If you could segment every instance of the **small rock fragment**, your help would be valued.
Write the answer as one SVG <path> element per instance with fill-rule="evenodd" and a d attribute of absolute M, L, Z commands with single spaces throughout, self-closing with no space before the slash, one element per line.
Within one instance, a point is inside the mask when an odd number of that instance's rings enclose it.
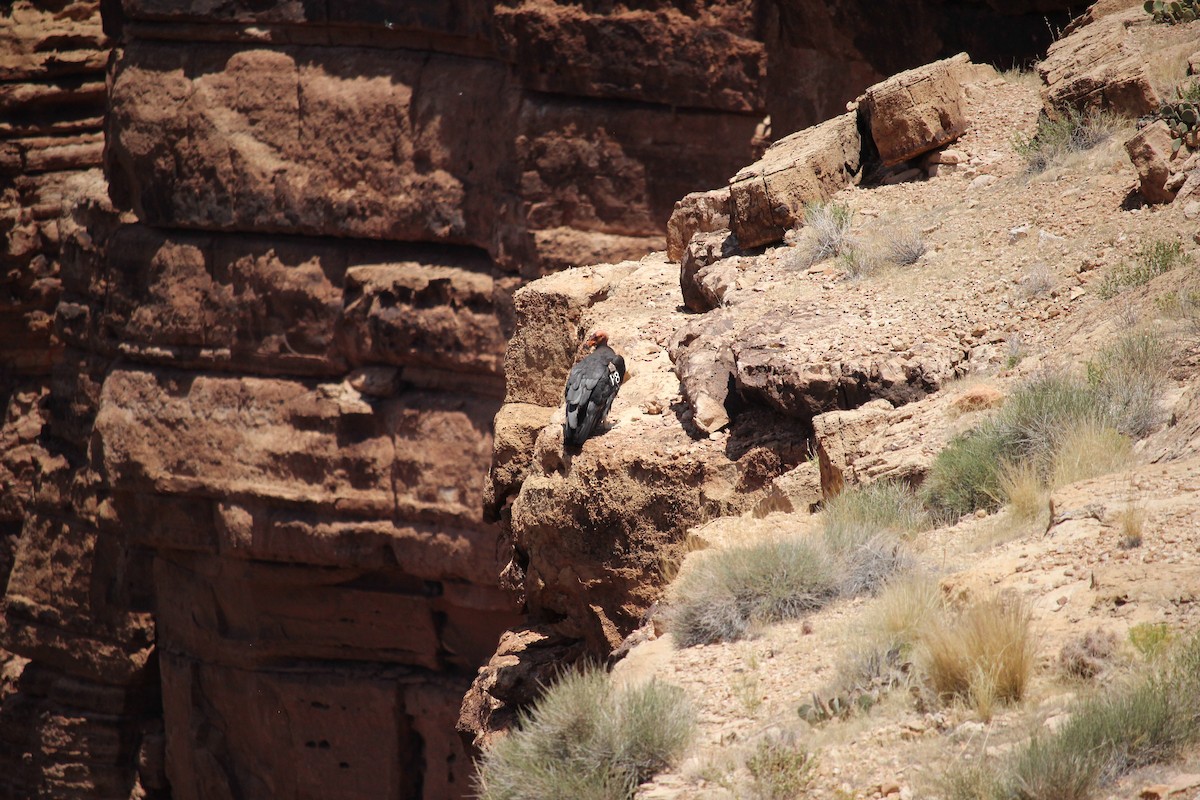
<path fill-rule="evenodd" d="M 395 393 L 398 385 L 399 370 L 395 367 L 374 366 L 355 369 L 346 377 L 346 383 L 361 394 L 373 397 L 386 397 Z"/>

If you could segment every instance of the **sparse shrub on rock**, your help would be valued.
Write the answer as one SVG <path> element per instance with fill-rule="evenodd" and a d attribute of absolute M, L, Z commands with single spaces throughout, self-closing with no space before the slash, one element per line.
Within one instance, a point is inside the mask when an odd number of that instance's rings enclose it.
<path fill-rule="evenodd" d="M 814 756 L 803 747 L 788 737 L 775 736 L 762 738 L 746 761 L 746 767 L 751 776 L 753 795 L 757 800 L 789 800 L 800 796 L 812 782 L 815 763 Z"/>
<path fill-rule="evenodd" d="M 1025 160 L 1029 173 L 1040 173 L 1054 166 L 1061 165 L 1070 155 L 1087 151 L 1109 139 L 1125 122 L 1118 116 L 1102 112 L 1082 113 L 1072 108 L 1067 108 L 1056 118 L 1052 119 L 1044 114 L 1039 117 L 1037 130 L 1033 137 L 1016 136 L 1013 145 L 1017 153 Z"/>
<path fill-rule="evenodd" d="M 1179 268 L 1190 267 L 1194 262 L 1194 256 L 1184 251 L 1181 241 L 1157 240 L 1147 243 L 1139 248 L 1132 263 L 1125 263 L 1119 266 L 1106 275 L 1099 287 L 1099 295 L 1103 298 L 1108 299 L 1127 289 L 1144 285 L 1158 276 Z"/>
<path fill-rule="evenodd" d="M 847 206 L 834 203 L 814 202 L 805 204 L 803 219 L 807 237 L 800 245 L 800 265 L 807 267 L 843 253 L 850 247 L 850 232 L 853 219 L 852 211 Z"/>
<path fill-rule="evenodd" d="M 936 458 L 921 489 L 921 497 L 936 519 L 947 521 L 979 509 L 994 510 L 1029 483 L 1018 479 L 1033 474 L 1045 485 L 1075 481 L 1121 467 L 1128 449 L 1126 437 L 1143 437 L 1162 421 L 1161 399 L 1173 349 L 1168 341 L 1153 331 L 1134 330 L 1114 342 L 1089 364 L 1086 380 L 1063 373 L 1045 373 L 1016 388 L 995 416 L 952 440 Z"/>
<path fill-rule="evenodd" d="M 1062 646 L 1059 656 L 1059 666 L 1066 675 L 1087 680 L 1093 679 L 1105 671 L 1118 653 L 1118 643 L 1115 635 L 1109 630 L 1096 629 L 1081 636 L 1070 639 Z"/>
<path fill-rule="evenodd" d="M 519 728 L 485 752 L 478 771 L 477 786 L 481 800 L 622 800 L 632 797 L 638 785 L 677 761 L 694 733 L 695 716 L 682 690 L 657 680 L 618 689 L 601 669 L 567 672 L 520 721 Z"/>
<path fill-rule="evenodd" d="M 913 560 L 903 540 L 927 525 L 927 517 L 919 501 L 906 485 L 883 481 L 845 491 L 827 503 L 824 519 L 824 545 L 836 563 L 840 590 L 844 596 L 878 592 L 889 577 L 911 566 Z"/>
<path fill-rule="evenodd" d="M 822 549 L 799 537 L 767 539 L 756 544 L 700 554 L 700 561 L 672 586 L 670 620 L 676 643 L 682 647 L 745 638 L 758 625 L 790 619 L 822 606 L 837 594 L 837 579 L 828 556 Z"/>

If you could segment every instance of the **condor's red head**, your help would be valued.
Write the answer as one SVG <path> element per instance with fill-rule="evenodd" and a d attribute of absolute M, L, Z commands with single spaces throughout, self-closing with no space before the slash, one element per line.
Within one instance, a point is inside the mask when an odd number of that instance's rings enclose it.
<path fill-rule="evenodd" d="M 601 330 L 595 330 L 585 342 L 586 347 L 593 349 L 602 346 L 606 346 L 608 343 L 608 334 Z"/>

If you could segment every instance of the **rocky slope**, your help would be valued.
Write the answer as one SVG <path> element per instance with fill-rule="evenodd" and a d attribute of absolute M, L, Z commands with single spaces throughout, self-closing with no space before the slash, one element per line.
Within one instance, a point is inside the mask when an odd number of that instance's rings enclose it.
<path fill-rule="evenodd" d="M 770 137 L 822 120 L 885 74 L 967 48 L 980 60 L 1022 60 L 1049 42 L 1044 16 L 1066 23 L 1066 4 L 924 2 L 881 14 L 877 4 L 759 3 L 419 3 L 386 10 L 376 4 L 122 2 L 19 2 L 0 12 L 4 277 L 0 322 L 0 481 L 1 645 L 8 654 L 0 694 L 0 797 L 452 797 L 468 792 L 471 754 L 453 730 L 464 691 L 500 636 L 601 654 L 621 639 L 654 596 L 658 557 L 681 552 L 683 533 L 701 517 L 804 506 L 818 478 L 805 460 L 811 427 L 782 404 L 746 408 L 723 436 L 707 439 L 689 428 L 667 352 L 680 357 L 678 285 L 663 259 L 596 269 L 586 291 L 576 278 L 514 296 L 521 283 L 568 265 L 635 258 L 663 245 L 666 221 L 680 196 L 723 183 L 760 154 Z M 483 478 L 492 450 L 524 453 L 546 421 L 581 329 L 637 304 L 646 315 L 613 341 L 628 349 L 635 374 L 617 418 L 650 426 L 649 449 L 592 447 L 567 467 L 549 439 L 538 450 L 544 474 L 529 479 L 523 455 Z M 555 552 L 557 529 L 586 517 L 579 540 Z M 585 477 L 613 499 L 601 507 Z M 894 19 L 912 27 L 898 47 Z M 571 567 L 578 546 L 595 557 Z"/>
<path fill-rule="evenodd" d="M 1195 500 L 1197 352 L 1193 323 L 1169 313 L 1169 298 L 1194 290 L 1194 265 L 1111 297 L 1100 287 L 1150 241 L 1180 241 L 1194 254 L 1198 202 L 1182 187 L 1174 203 L 1150 206 L 1141 192 L 1148 173 L 1125 153 L 1135 128 L 1129 122 L 1107 143 L 1031 176 L 1013 138 L 1035 133 L 1039 111 L 1100 108 L 1137 116 L 1185 76 L 1200 48 L 1200 24 L 1155 27 L 1141 10 L 1109 5 L 1058 43 L 1037 76 L 1007 76 L 950 60 L 872 87 L 851 114 L 785 138 L 722 188 L 681 199 L 670 224 L 668 253 L 543 278 L 516 293 L 517 325 L 508 353 L 506 404 L 497 417 L 490 500 L 514 543 L 505 576 L 520 588 L 532 623 L 508 635 L 466 699 L 461 726 L 485 743 L 512 723 L 512 709 L 530 701 L 556 661 L 624 654 L 614 672 L 628 679 L 655 674 L 684 686 L 700 711 L 700 738 L 685 766 L 641 789 L 644 797 L 737 797 L 748 778 L 741 761 L 764 736 L 795 733 L 821 753 L 814 797 L 853 797 L 928 794 L 938 771 L 983 747 L 999 753 L 1030 727 L 1060 714 L 1078 687 L 1058 676 L 1058 650 L 1088 629 L 1108 630 L 1121 639 L 1139 622 L 1194 630 L 1200 507 Z M 1165 413 L 1124 470 L 1054 491 L 1047 513 L 1030 526 L 1003 512 L 921 534 L 920 557 L 952 599 L 1011 589 L 1028 600 L 1039 636 L 1039 671 L 1031 701 L 983 725 L 962 708 L 926 715 L 900 697 L 870 717 L 814 728 L 796 714 L 852 654 L 871 610 L 869 600 L 851 600 L 750 641 L 676 650 L 653 617 L 670 564 L 689 550 L 820 528 L 819 504 L 847 486 L 887 478 L 918 483 L 948 438 L 978 422 L 1021 380 L 1049 369 L 1079 369 L 1132 325 L 1155 329 L 1174 344 Z M 612 427 L 574 453 L 563 453 L 557 395 L 583 330 L 602 325 L 632 368 L 611 413 Z M 806 259 L 812 233 L 799 230 L 804 202 L 822 199 L 843 204 L 854 213 L 853 239 L 862 253 L 914 234 L 927 249 L 915 262 L 852 277 L 847 261 Z M 1142 770 L 1111 791 L 1120 798 L 1189 770 L 1183 767 Z M 1198 177 L 1185 149 L 1163 167 L 1184 188 Z M 1144 527 L 1141 547 L 1122 549 L 1121 528 L 1134 511 Z"/>

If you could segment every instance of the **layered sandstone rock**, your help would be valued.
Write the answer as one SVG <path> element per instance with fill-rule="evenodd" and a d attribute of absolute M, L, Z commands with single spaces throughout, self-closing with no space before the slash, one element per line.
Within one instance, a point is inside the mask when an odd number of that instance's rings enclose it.
<path fill-rule="evenodd" d="M 748 248 L 782 240 L 784 232 L 802 219 L 805 204 L 824 200 L 856 178 L 862 165 L 862 146 L 856 113 L 849 112 L 813 127 L 793 134 L 773 144 L 760 161 L 739 171 L 730 181 L 730 196 L 732 227 L 740 245 Z"/>
<path fill-rule="evenodd" d="M 1050 46 L 1046 57 L 1037 67 L 1045 85 L 1042 96 L 1050 114 L 1066 108 L 1082 111 L 1107 110 L 1133 117 L 1154 112 L 1160 100 L 1147 75 L 1145 51 L 1130 29 L 1135 26 L 1147 28 L 1152 22 L 1140 6 L 1098 17 Z"/>
<path fill-rule="evenodd" d="M 942 146 L 960 137 L 967 130 L 963 84 L 971 65 L 966 53 L 955 57 L 903 72 L 869 88 L 859 100 L 859 107 L 869 127 L 878 154 L 884 166 L 892 166 Z"/>
<path fill-rule="evenodd" d="M 716 403 L 688 410 L 666 352 L 679 321 L 675 266 L 631 263 L 515 294 L 522 281 L 565 266 L 635 257 L 662 245 L 665 221 L 679 197 L 724 181 L 765 147 L 763 116 L 776 113 L 776 132 L 816 123 L 876 78 L 930 57 L 976 26 L 943 26 L 911 51 L 874 52 L 875 15 L 805 3 L 796 12 L 830 24 L 798 28 L 744 0 L 702 5 L 455 1 L 406 5 L 128 1 L 105 4 L 107 29 L 122 32 L 105 110 L 102 69 L 108 58 L 94 3 L 19 3 L 0 15 L 0 162 L 6 254 L 0 324 L 0 393 L 8 407 L 0 433 L 5 594 L 2 645 L 15 651 L 0 683 L 0 797 L 455 797 L 469 793 L 470 755 L 451 729 L 475 667 L 489 663 L 466 707 L 476 733 L 505 725 L 560 659 L 603 655 L 634 625 L 654 596 L 659 554 L 678 551 L 684 530 L 709 516 L 808 500 L 808 425 L 758 406 L 721 420 L 720 385 L 704 385 Z M 555 407 L 582 333 L 634 305 L 647 313 L 613 336 L 633 367 L 614 431 L 567 463 L 555 445 Z M 500 573 L 537 624 L 489 661 L 499 631 L 519 625 L 515 600 L 496 585 Z M 736 295 L 738 273 L 727 262 L 697 278 L 716 304 Z M 98 164 L 107 109 L 106 177 L 77 171 Z M 688 355 L 697 377 L 707 369 L 708 341 Z M 492 479 L 483 480 L 500 398 Z M 724 227 L 717 207 L 695 229 Z M 836 29 L 837 47 L 806 35 Z M 828 61 L 844 71 L 791 70 Z M 1040 15 L 1012 24 L 1042 31 Z M 504 356 L 516 316 L 526 321 Z M 648 301 L 638 280 L 663 290 Z"/>
<path fill-rule="evenodd" d="M 517 327 L 506 358 L 509 391 L 497 421 L 490 504 L 504 524 L 511 547 L 503 578 L 520 592 L 532 628 L 507 637 L 466 698 L 459 727 L 482 744 L 513 721 L 513 711 L 534 699 L 547 663 L 569 663 L 585 655 L 603 657 L 616 648 L 656 600 L 661 586 L 660 562 L 683 553 L 686 530 L 711 518 L 748 511 L 768 493 L 771 480 L 802 461 L 808 445 L 808 428 L 759 408 L 746 416 L 725 436 L 706 437 L 687 416 L 680 420 L 679 379 L 664 347 L 688 317 L 677 306 L 677 268 L 658 253 L 637 262 L 570 271 L 536 281 L 516 293 Z M 629 376 L 610 412 L 608 430 L 586 441 L 578 452 L 563 451 L 561 387 L 585 332 L 600 326 L 609 331 L 611 344 L 625 359 Z"/>
<path fill-rule="evenodd" d="M 103 143 L 100 131 L 104 109 L 104 66 L 108 54 L 96 2 L 40 3 L 23 1 L 12 4 L 0 14 L 0 229 L 3 245 L 0 261 L 0 398 L 13 390 L 13 375 L 47 375 L 58 352 L 50 321 L 59 292 L 60 245 L 72 228 L 71 207 L 76 197 L 86 193 L 86 171 L 99 165 Z"/>
<path fill-rule="evenodd" d="M 152 754 L 163 752 L 154 653 L 154 627 L 133 584 L 145 561 L 113 541 L 98 540 L 103 489 L 96 476 L 79 469 L 84 460 L 81 449 L 67 439 L 69 414 L 86 400 L 67 396 L 87 382 L 83 374 L 67 378 L 68 362 L 54 317 L 66 270 L 92 245 L 89 225 L 101 239 L 114 217 L 103 209 L 105 188 L 99 172 L 108 46 L 96 2 L 16 2 L 0 11 L 0 284 L 0 548 L 0 662 L 5 665 L 0 698 L 0 798 L 61 797 L 128 798 L 136 786 L 150 798 L 165 786 L 160 757 L 155 768 Z M 142 775 L 137 768 L 140 751 L 149 757 Z"/>

